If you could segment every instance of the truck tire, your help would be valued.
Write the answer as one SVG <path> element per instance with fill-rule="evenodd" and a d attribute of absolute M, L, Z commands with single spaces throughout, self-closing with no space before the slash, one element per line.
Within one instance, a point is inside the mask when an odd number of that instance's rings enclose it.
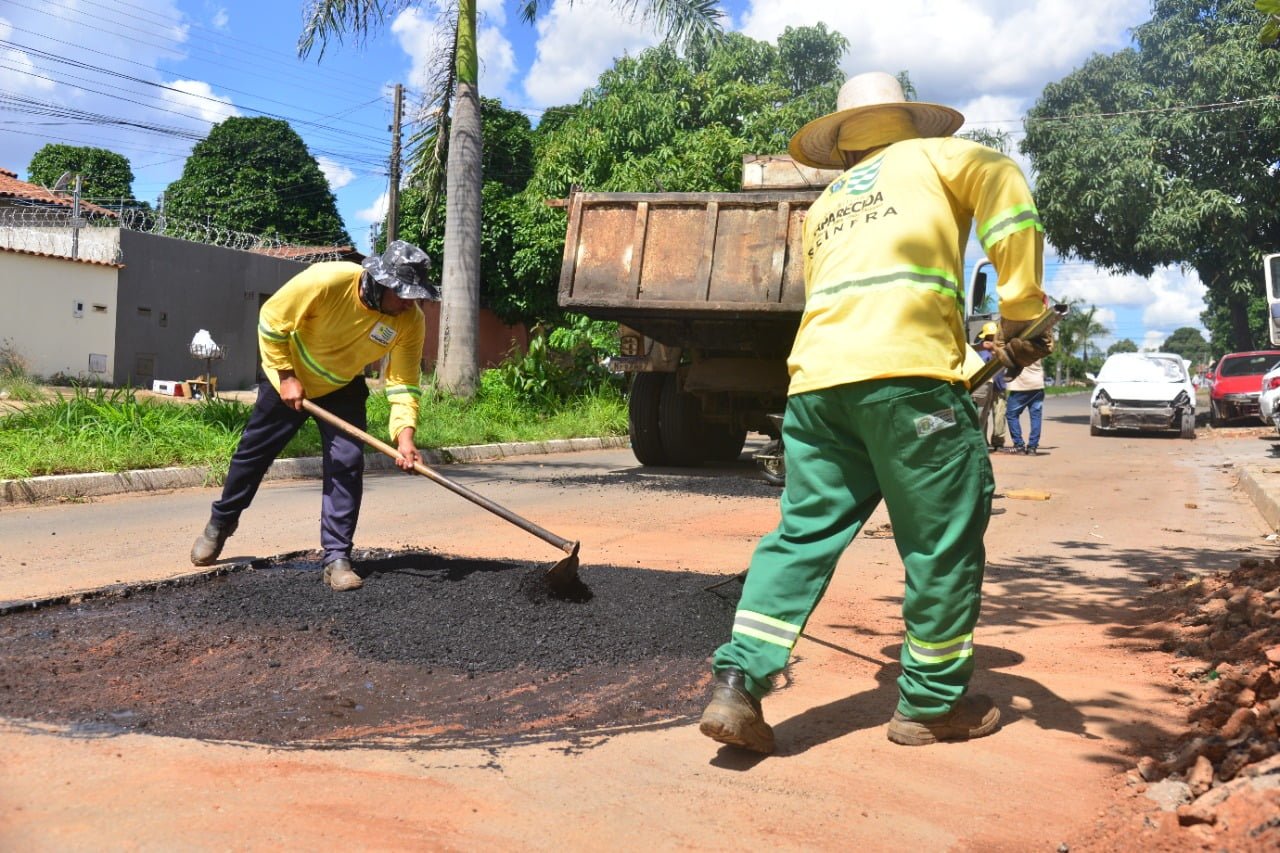
<path fill-rule="evenodd" d="M 642 466 L 666 466 L 670 461 L 663 446 L 659 425 L 659 413 L 663 388 L 668 377 L 674 378 L 673 374 L 655 373 L 636 373 L 632 381 L 628 407 L 630 440 L 634 456 Z"/>
<path fill-rule="evenodd" d="M 694 395 L 680 392 L 677 374 L 670 373 L 665 375 L 658 415 L 658 422 L 662 445 L 670 465 L 682 467 L 694 467 L 702 464 L 706 457 L 705 422 L 702 417 L 700 401 Z"/>
<path fill-rule="evenodd" d="M 743 428 L 735 428 L 731 425 L 725 424 L 707 424 L 704 437 L 706 461 L 715 462 L 733 462 L 739 458 L 745 445 L 747 431 Z"/>

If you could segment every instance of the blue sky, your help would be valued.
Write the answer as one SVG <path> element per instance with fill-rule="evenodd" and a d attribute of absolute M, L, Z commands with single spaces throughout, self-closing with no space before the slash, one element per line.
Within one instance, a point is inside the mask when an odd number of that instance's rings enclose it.
<path fill-rule="evenodd" d="M 135 175 L 134 194 L 152 202 L 179 173 L 194 140 L 229 115 L 287 118 L 320 162 L 336 195 L 348 231 L 363 250 L 368 248 L 370 225 L 381 220 L 385 206 L 392 111 L 391 88 L 397 82 L 408 87 L 407 117 L 417 108 L 425 65 L 441 41 L 440 5 L 426 1 L 403 11 L 364 43 L 330 43 L 321 61 L 296 57 L 304 0 L 0 0 L 0 165 L 24 176 L 32 154 L 47 142 L 104 147 L 129 157 Z M 1129 30 L 1149 17 L 1149 0 L 898 0 L 890 4 L 860 0 L 729 0 L 727 28 L 771 42 L 786 28 L 823 22 L 852 42 L 842 66 L 846 72 L 909 70 L 922 98 L 960 108 L 971 127 L 988 126 L 1021 138 L 1021 119 L 1045 84 L 1068 74 L 1093 53 L 1109 53 L 1129 45 Z M 574 102 L 619 55 L 638 52 L 657 40 L 642 22 L 621 20 L 604 0 L 554 0 L 533 26 L 520 20 L 514 3 L 480 0 L 481 92 L 536 118 L 549 106 Z M 1099 318 L 1115 337 L 1155 346 L 1181 325 L 1198 327 L 1204 289 L 1194 274 L 1164 269 L 1149 279 L 1109 275 L 1085 263 L 1048 258 L 1045 288 L 1056 297 L 1079 297 L 1099 307 Z M 15 97 L 58 107 L 58 115 L 14 109 Z M 68 118 L 66 108 L 84 111 Z"/>

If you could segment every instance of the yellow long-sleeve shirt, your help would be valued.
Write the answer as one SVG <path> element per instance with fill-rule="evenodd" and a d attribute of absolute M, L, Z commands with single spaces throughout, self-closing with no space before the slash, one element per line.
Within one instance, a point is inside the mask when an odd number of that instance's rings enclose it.
<path fill-rule="evenodd" d="M 789 361 L 791 395 L 879 377 L 923 376 L 965 382 L 964 250 L 973 220 L 977 220 L 979 240 L 998 273 L 1001 315 L 1013 320 L 1032 320 L 1044 310 L 1042 228 L 1025 176 L 1011 159 L 985 146 L 955 137 L 901 140 L 842 174 L 808 210 L 804 225 L 806 306 Z"/>
<path fill-rule="evenodd" d="M 417 425 L 421 357 L 425 333 L 425 319 L 417 306 L 395 317 L 365 307 L 359 298 L 358 288 L 362 266 L 348 262 L 316 263 L 287 282 L 262 305 L 258 327 L 260 351 L 265 374 L 278 391 L 280 370 L 293 370 L 309 397 L 320 397 L 349 383 L 368 365 L 389 354 L 385 391 L 391 406 L 388 432 L 394 441 L 403 428 Z"/>

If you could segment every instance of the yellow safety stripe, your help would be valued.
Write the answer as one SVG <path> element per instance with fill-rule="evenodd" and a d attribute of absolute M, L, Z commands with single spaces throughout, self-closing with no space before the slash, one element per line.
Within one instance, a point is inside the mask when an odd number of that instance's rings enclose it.
<path fill-rule="evenodd" d="M 345 378 L 324 368 L 308 351 L 297 332 L 290 335 L 300 357 L 310 370 L 325 379 L 337 385 L 346 385 L 352 377 Z"/>
<path fill-rule="evenodd" d="M 284 342 L 288 340 L 288 335 L 277 332 L 267 326 L 260 320 L 258 327 L 259 333 L 264 337 L 272 341 L 279 342 Z"/>
<path fill-rule="evenodd" d="M 1014 233 L 1031 227 L 1042 232 L 1043 227 L 1034 204 L 1026 203 L 1002 211 L 978 227 L 978 236 L 984 251 Z"/>
<path fill-rule="evenodd" d="M 732 632 L 747 636 L 788 649 L 792 648 L 799 636 L 801 628 L 763 614 L 745 610 L 738 610 L 735 615 Z"/>
<path fill-rule="evenodd" d="M 958 306 L 963 306 L 962 288 L 952 275 L 945 270 L 911 266 L 891 270 L 823 286 L 815 290 L 809 297 L 810 301 L 832 297 L 848 289 L 869 290 L 903 286 L 929 290 L 955 300 Z"/>
<path fill-rule="evenodd" d="M 940 663 L 960 658 L 973 656 L 973 634 L 969 633 L 955 638 L 939 642 L 930 642 L 921 640 L 908 632 L 906 636 L 907 649 L 913 658 L 923 663 Z"/>
<path fill-rule="evenodd" d="M 395 394 L 407 394 L 416 398 L 421 397 L 422 391 L 419 386 L 405 385 L 389 386 L 385 390 L 385 394 L 389 397 Z"/>

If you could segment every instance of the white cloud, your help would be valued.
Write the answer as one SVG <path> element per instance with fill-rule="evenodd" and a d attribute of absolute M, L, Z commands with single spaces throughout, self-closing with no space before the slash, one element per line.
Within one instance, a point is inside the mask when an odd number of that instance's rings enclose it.
<path fill-rule="evenodd" d="M 524 82 L 524 91 L 535 106 L 550 106 L 577 102 L 583 91 L 595 84 L 600 74 L 612 65 L 616 57 L 637 52 L 658 43 L 659 39 L 639 18 L 627 19 L 605 0 L 579 0 L 571 5 L 565 0 L 555 0 L 550 12 L 537 22 L 537 56 Z"/>
<path fill-rule="evenodd" d="M 173 80 L 163 84 L 171 88 L 161 90 L 161 98 L 172 106 L 176 111 L 187 116 L 197 117 L 203 121 L 216 124 L 228 118 L 240 115 L 229 97 L 216 95 L 210 85 L 202 81 L 190 80 Z"/>
<path fill-rule="evenodd" d="M 357 212 L 356 217 L 357 220 L 364 223 L 378 223 L 383 221 L 386 217 L 389 205 L 389 192 L 383 191 L 370 206 Z"/>
<path fill-rule="evenodd" d="M 412 63 L 408 83 L 416 89 L 432 91 L 433 72 L 442 56 L 447 53 L 452 32 L 451 22 L 444 17 L 450 10 L 432 2 L 404 9 L 392 22 L 391 31 Z M 500 28 L 507 20 L 501 0 L 483 0 L 478 9 L 477 51 L 479 59 L 479 87 L 482 96 L 499 98 L 506 102 L 512 101 L 509 87 L 516 70 L 515 49 Z"/>
<path fill-rule="evenodd" d="M 211 19 L 211 24 L 215 29 L 222 30 L 227 30 L 229 23 L 229 15 L 228 11 L 225 7 L 221 7 L 216 10 Z"/>
<path fill-rule="evenodd" d="M 36 65 L 27 53 L 13 48 L 0 48 L 0 60 L 10 68 L 0 68 L 0 88 L 31 94 L 38 92 L 47 92 L 53 90 L 57 84 L 41 75 Z M 0 38 L 10 41 L 14 27 L 5 19 L 0 17 Z"/>
<path fill-rule="evenodd" d="M 348 185 L 356 178 L 356 174 L 349 168 L 325 156 L 316 156 L 317 163 L 328 182 L 331 190 L 336 190 Z"/>
<path fill-rule="evenodd" d="M 1061 78 L 1094 53 L 1109 53 L 1127 45 L 1127 31 L 1150 16 L 1149 0 L 953 0 L 943 3 L 932 0 L 902 0 L 877 6 L 872 15 L 864 3 L 831 4 L 825 0 L 752 0 L 742 17 L 741 31 L 753 38 L 773 42 L 786 26 L 809 26 L 821 21 L 851 42 L 841 67 L 848 75 L 871 70 L 908 71 L 922 100 L 958 105 L 992 94 L 1022 105 L 1015 113 L 990 118 L 1017 118 L 1047 82 Z"/>

